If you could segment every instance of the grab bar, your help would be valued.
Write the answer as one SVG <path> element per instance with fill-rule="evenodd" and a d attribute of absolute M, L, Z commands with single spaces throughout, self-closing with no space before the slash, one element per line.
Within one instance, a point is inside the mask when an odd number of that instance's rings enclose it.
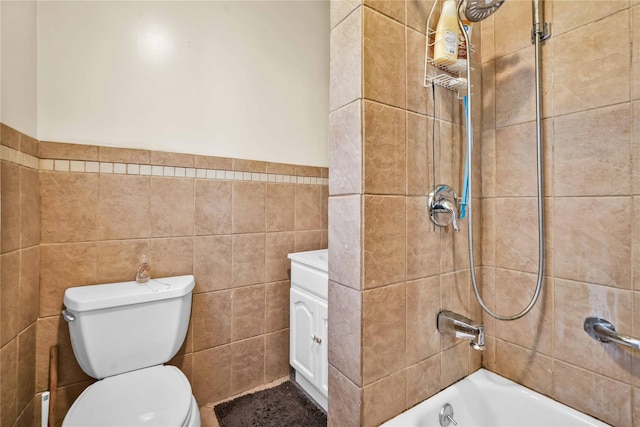
<path fill-rule="evenodd" d="M 593 338 L 605 343 L 612 342 L 637 349 L 640 349 L 640 340 L 636 338 L 618 333 L 615 329 L 614 325 L 608 321 L 597 317 L 590 317 L 585 319 L 584 326 L 584 330 Z"/>

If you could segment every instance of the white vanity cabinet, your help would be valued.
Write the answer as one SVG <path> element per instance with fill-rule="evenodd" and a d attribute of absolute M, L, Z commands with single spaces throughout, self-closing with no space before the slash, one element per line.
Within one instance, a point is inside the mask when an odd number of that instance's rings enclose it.
<path fill-rule="evenodd" d="M 328 322 L 328 293 L 327 250 L 321 250 L 288 254 L 291 261 L 290 320 L 290 363 L 295 371 L 295 381 L 321 406 L 327 411 L 328 383 L 328 342 L 327 338 Z"/>

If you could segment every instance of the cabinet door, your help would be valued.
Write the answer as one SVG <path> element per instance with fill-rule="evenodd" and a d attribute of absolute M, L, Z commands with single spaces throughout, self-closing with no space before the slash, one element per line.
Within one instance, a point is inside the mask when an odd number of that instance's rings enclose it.
<path fill-rule="evenodd" d="M 318 384 L 317 382 L 318 387 L 325 396 L 328 396 L 328 305 L 323 301 L 318 301 L 317 336 L 322 339 L 319 345 L 318 374 Z"/>
<path fill-rule="evenodd" d="M 290 295 L 290 362 L 292 367 L 299 373 L 303 375 L 312 383 L 317 383 L 317 350 L 315 341 L 314 341 L 316 325 L 316 315 L 317 304 L 316 300 L 307 295 L 292 288 Z"/>

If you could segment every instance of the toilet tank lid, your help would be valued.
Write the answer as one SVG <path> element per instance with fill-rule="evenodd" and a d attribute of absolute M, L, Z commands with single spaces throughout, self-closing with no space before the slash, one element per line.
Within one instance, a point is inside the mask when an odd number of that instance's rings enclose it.
<path fill-rule="evenodd" d="M 80 312 L 148 302 L 181 297 L 191 292 L 195 285 L 194 276 L 189 275 L 151 279 L 147 283 L 141 284 L 134 281 L 73 287 L 66 289 L 64 296 L 64 304 L 66 308 L 76 312 Z"/>

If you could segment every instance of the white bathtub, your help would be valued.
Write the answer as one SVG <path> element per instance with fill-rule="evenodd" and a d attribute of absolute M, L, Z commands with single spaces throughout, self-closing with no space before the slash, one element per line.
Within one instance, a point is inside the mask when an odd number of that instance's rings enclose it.
<path fill-rule="evenodd" d="M 484 369 L 480 369 L 467 377 L 382 425 L 386 427 L 440 427 L 439 416 L 442 406 L 449 402 L 453 409 L 453 418 L 457 423 L 457 427 L 480 426 L 503 427 L 513 427 L 528 426 L 532 427 L 549 426 L 565 427 L 574 426 L 609 426 L 602 422 L 511 381 Z"/>

